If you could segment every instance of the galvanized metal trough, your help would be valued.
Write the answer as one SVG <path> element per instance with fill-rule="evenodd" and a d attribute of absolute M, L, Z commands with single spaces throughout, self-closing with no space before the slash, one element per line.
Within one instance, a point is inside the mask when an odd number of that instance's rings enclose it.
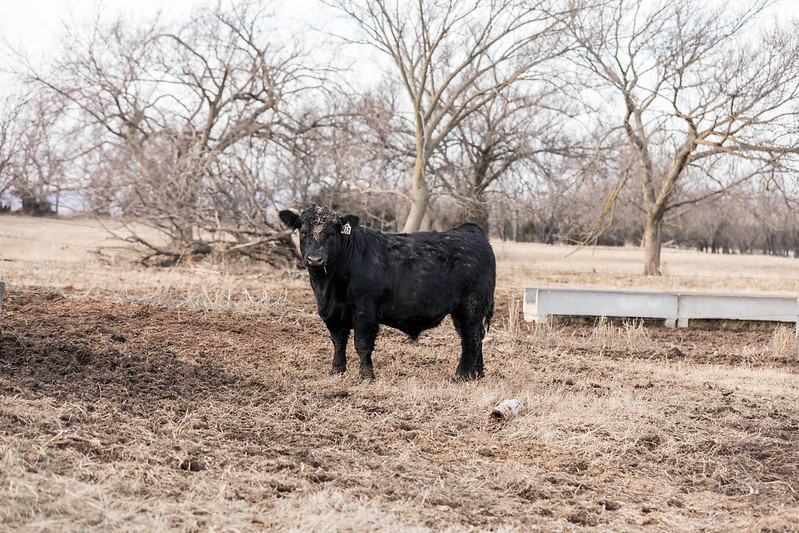
<path fill-rule="evenodd" d="M 799 322 L 799 309 L 796 297 L 761 295 L 742 295 L 695 293 L 661 292 L 559 288 L 526 288 L 523 307 L 525 320 L 546 323 L 549 316 L 557 315 L 566 316 L 623 317 L 654 319 L 663 319 L 668 327 L 687 327 L 691 319 L 717 319 L 782 322 Z"/>

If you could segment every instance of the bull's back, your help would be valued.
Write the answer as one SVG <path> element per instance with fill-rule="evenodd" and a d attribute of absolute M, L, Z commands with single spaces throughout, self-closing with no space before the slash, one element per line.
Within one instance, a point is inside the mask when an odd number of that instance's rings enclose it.
<path fill-rule="evenodd" d="M 492 302 L 495 279 L 495 261 L 492 249 L 484 233 L 475 224 L 466 224 L 444 232 L 421 232 L 410 234 L 388 235 L 390 242 L 387 267 L 391 281 L 391 288 L 382 309 L 386 324 L 392 321 L 411 321 L 420 325 L 428 322 L 432 324 L 421 328 L 433 327 L 471 296 L 476 295 Z"/>

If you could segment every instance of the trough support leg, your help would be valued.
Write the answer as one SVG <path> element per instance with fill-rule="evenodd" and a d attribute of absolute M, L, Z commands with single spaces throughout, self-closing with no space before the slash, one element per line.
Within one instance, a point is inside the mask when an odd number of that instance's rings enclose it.
<path fill-rule="evenodd" d="M 535 307 L 534 311 L 536 324 L 546 324 L 550 313 L 548 307 L 552 307 L 549 304 L 550 293 L 545 290 L 537 289 L 535 292 Z"/>

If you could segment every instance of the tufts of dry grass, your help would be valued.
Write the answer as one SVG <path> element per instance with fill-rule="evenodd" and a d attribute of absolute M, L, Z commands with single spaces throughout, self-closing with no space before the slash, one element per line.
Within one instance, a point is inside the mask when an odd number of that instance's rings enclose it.
<path fill-rule="evenodd" d="M 634 353 L 640 353 L 650 348 L 653 343 L 648 329 L 644 327 L 642 320 L 624 321 L 620 326 L 610 321 L 605 317 L 600 317 L 595 326 L 588 340 L 588 345 L 600 348 L 600 354 L 606 350 L 627 351 Z"/>
<path fill-rule="evenodd" d="M 794 361 L 799 362 L 799 338 L 796 333 L 795 329 L 782 326 L 775 329 L 772 337 L 766 348 L 766 352 L 770 358 L 786 361 Z"/>

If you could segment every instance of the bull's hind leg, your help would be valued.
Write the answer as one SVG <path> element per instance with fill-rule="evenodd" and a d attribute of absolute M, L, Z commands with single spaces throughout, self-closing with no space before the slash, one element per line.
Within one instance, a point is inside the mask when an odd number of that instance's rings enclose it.
<path fill-rule="evenodd" d="M 482 349 L 482 342 L 485 335 L 485 329 L 481 318 L 467 315 L 465 317 L 458 313 L 453 313 L 452 318 L 456 329 L 461 338 L 462 353 L 455 375 L 455 379 L 466 380 L 476 379 L 484 377 L 484 373 Z"/>
<path fill-rule="evenodd" d="M 357 318 L 356 317 L 354 342 L 356 351 L 360 359 L 360 364 L 359 375 L 361 380 L 374 380 L 374 374 L 371 355 L 373 351 L 376 337 L 378 332 L 379 326 L 376 320 L 371 320 L 367 317 L 362 316 Z"/>
<path fill-rule="evenodd" d="M 332 367 L 330 374 L 340 374 L 346 372 L 346 348 L 350 332 L 350 328 L 345 326 L 327 324 L 334 347 L 334 353 Z"/>

